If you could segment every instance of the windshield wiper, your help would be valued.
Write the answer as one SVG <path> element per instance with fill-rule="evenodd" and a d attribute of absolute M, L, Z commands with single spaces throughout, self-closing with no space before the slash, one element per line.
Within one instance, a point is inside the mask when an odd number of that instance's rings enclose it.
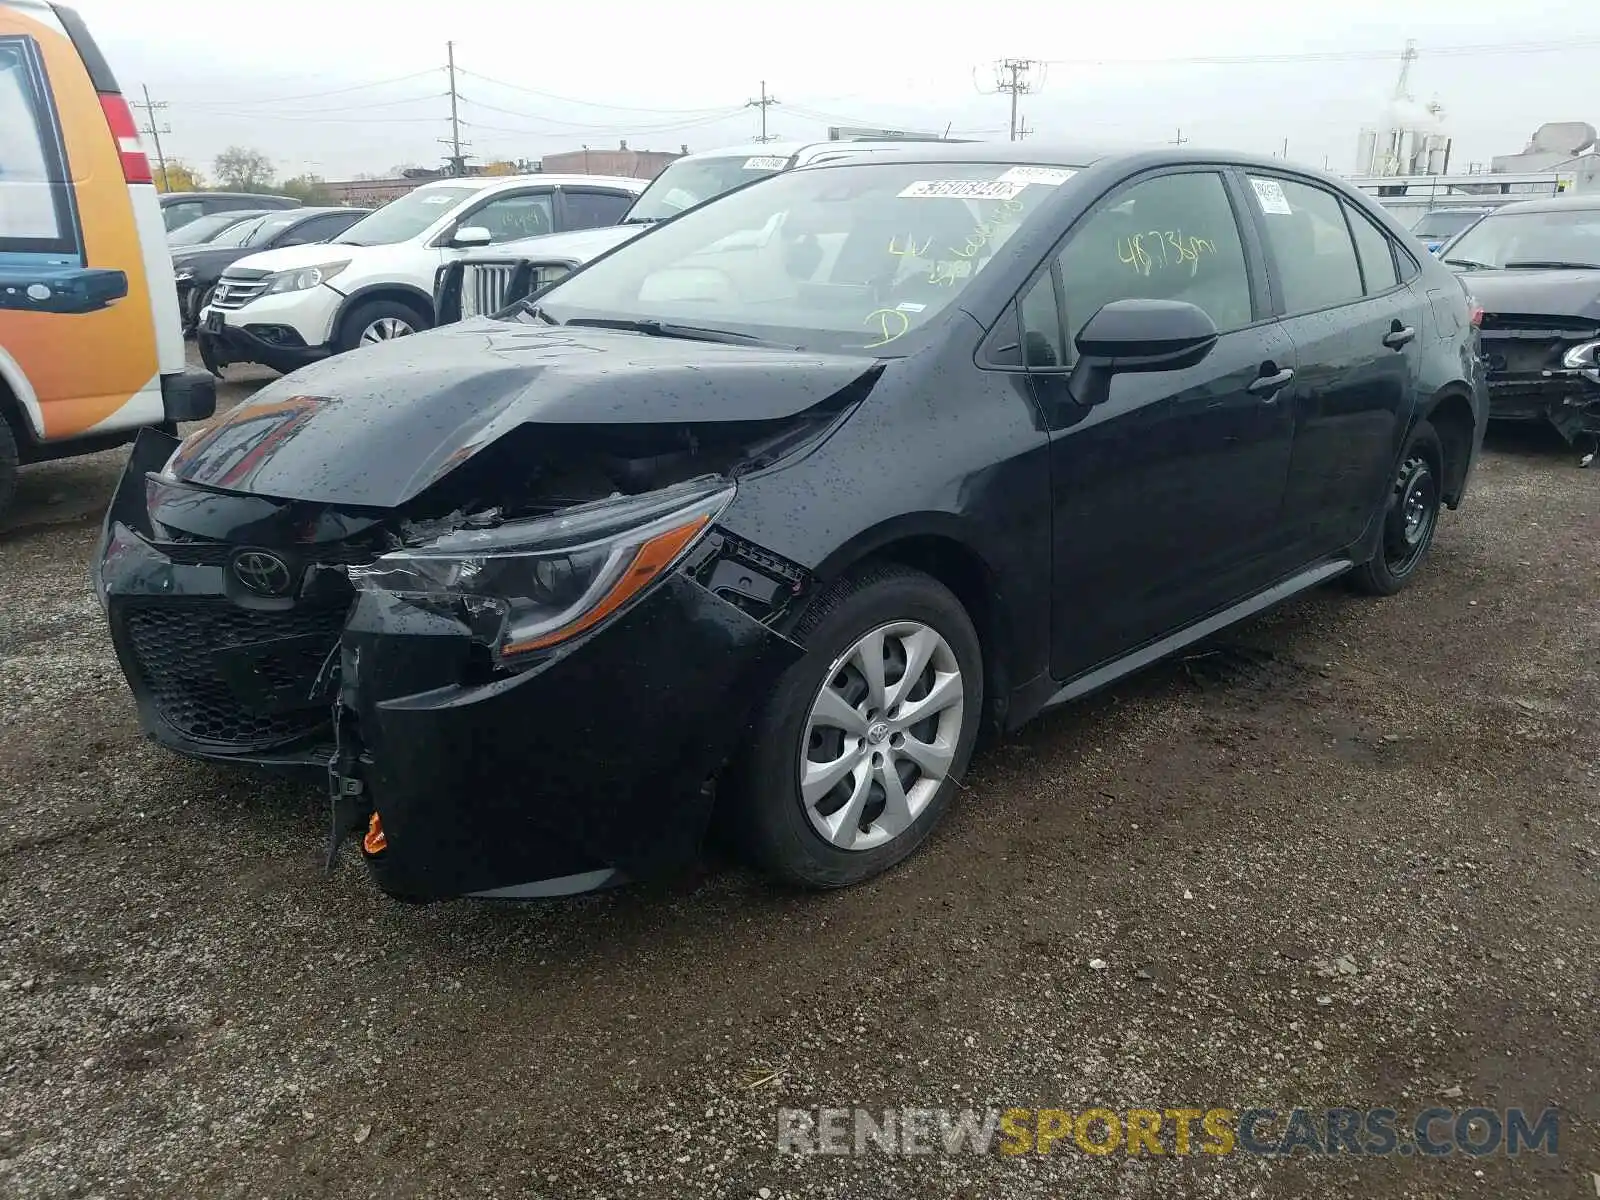
<path fill-rule="evenodd" d="M 1473 260 L 1454 258 L 1448 258 L 1443 260 L 1448 265 L 1459 266 L 1471 270 L 1486 270 L 1493 269 L 1490 265 Z"/>
<path fill-rule="evenodd" d="M 652 319 L 597 318 L 573 318 L 564 323 L 569 326 L 585 326 L 635 332 L 652 336 L 723 343 L 771 345 L 775 344 L 763 338 L 727 330 L 670 323 Z"/>
<path fill-rule="evenodd" d="M 518 304 L 519 311 L 518 316 L 525 315 L 550 325 L 561 325 L 558 321 L 539 306 L 528 299 L 525 299 Z"/>
<path fill-rule="evenodd" d="M 652 224 L 657 222 L 660 218 L 648 217 L 627 217 L 620 223 L 625 225 L 644 224 Z"/>
<path fill-rule="evenodd" d="M 1506 269 L 1600 269 L 1600 264 L 1553 260 L 1522 260 L 1505 263 Z"/>

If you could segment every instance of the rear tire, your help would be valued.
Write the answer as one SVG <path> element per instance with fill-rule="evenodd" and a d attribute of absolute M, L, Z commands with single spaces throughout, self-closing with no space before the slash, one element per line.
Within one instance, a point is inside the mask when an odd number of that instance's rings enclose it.
<path fill-rule="evenodd" d="M 782 677 L 753 724 L 750 750 L 730 776 L 731 794 L 718 815 L 751 862 L 779 881 L 810 888 L 837 888 L 861 882 L 890 868 L 915 850 L 943 816 L 967 768 L 980 727 L 983 701 L 983 654 L 973 623 L 958 599 L 931 575 L 887 563 L 866 569 L 831 586 L 813 601 L 793 634 L 807 651 Z M 877 662 L 878 681 L 867 674 Z"/>
<path fill-rule="evenodd" d="M 1444 461 L 1442 444 L 1434 428 L 1425 419 L 1417 424 L 1408 440 L 1382 516 L 1383 529 L 1375 555 L 1350 573 L 1350 582 L 1359 592 L 1386 597 L 1398 592 L 1413 578 L 1433 543 L 1441 508 Z"/>
<path fill-rule="evenodd" d="M 16 438 L 6 417 L 0 412 L 0 516 L 8 508 L 15 494 L 19 469 L 19 453 Z"/>
<path fill-rule="evenodd" d="M 396 301 L 378 300 L 359 304 L 348 314 L 342 324 L 336 345 L 338 352 L 345 353 L 362 346 L 383 342 L 425 331 L 430 325 L 415 309 Z"/>

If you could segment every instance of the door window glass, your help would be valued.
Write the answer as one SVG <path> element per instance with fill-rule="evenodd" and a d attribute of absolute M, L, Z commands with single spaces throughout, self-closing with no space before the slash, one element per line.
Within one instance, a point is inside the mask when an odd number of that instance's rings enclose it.
<path fill-rule="evenodd" d="M 1367 295 L 1377 294 L 1396 286 L 1399 282 L 1391 240 L 1367 217 L 1353 206 L 1345 205 L 1360 262 Z"/>
<path fill-rule="evenodd" d="M 635 197 L 624 193 L 566 189 L 564 193 L 567 229 L 583 229 L 609 226 L 618 224 L 631 206 Z"/>
<path fill-rule="evenodd" d="M 1185 301 L 1204 309 L 1222 333 L 1243 327 L 1253 320 L 1248 268 L 1236 220 L 1222 176 L 1214 172 L 1190 172 L 1160 176 L 1135 184 L 1114 195 L 1110 204 L 1091 215 L 1072 235 L 1060 255 L 1067 324 L 1073 339 L 1099 308 L 1115 300 L 1149 298 Z"/>
<path fill-rule="evenodd" d="M 509 195 L 493 199 L 477 210 L 463 217 L 458 223 L 458 228 L 479 227 L 487 229 L 491 235 L 491 241 L 496 244 L 555 232 L 553 194 L 547 191 L 539 193 Z"/>
<path fill-rule="evenodd" d="M 1355 249 L 1337 197 L 1323 189 L 1288 180 L 1251 177 L 1252 188 L 1262 213 L 1288 315 L 1309 312 L 1360 299 L 1364 294 Z"/>
<path fill-rule="evenodd" d="M 72 245 L 64 166 L 60 156 L 52 113 L 35 68 L 31 40 L 13 37 L 0 39 L 0 250 L 47 252 L 68 249 Z"/>

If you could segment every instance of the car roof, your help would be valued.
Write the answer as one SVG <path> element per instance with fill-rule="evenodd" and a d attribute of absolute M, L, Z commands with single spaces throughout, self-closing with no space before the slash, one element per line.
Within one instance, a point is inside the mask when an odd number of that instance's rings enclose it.
<path fill-rule="evenodd" d="M 370 207 L 358 206 L 320 206 L 316 207 L 304 207 L 292 210 L 283 210 L 282 215 L 286 217 L 292 216 L 297 219 L 329 214 L 342 213 L 366 214 L 376 211 Z"/>
<path fill-rule="evenodd" d="M 160 199 L 163 204 L 210 197 L 221 197 L 231 199 L 255 199 L 263 201 L 279 201 L 290 200 L 294 198 L 276 194 L 262 193 L 216 191 L 208 190 L 204 191 L 170 192 L 160 194 Z"/>
<path fill-rule="evenodd" d="M 479 191 L 537 184 L 560 186 L 588 186 L 619 187 L 636 192 L 641 191 L 650 181 L 632 177 L 575 174 L 533 173 L 522 175 L 500 176 L 471 176 L 451 177 L 429 180 L 414 190 L 421 191 L 445 187 L 462 188 Z"/>
<path fill-rule="evenodd" d="M 856 148 L 863 150 L 875 150 L 881 147 L 901 147 L 911 145 L 947 145 L 960 143 L 929 138 L 907 139 L 840 139 L 816 141 L 778 141 L 730 146 L 694 152 L 680 157 L 674 161 L 742 158 L 747 157 L 775 157 L 792 158 L 805 153 L 825 150 L 840 151 Z"/>
<path fill-rule="evenodd" d="M 1507 212 L 1574 211 L 1585 211 L 1600 210 L 1600 192 L 1589 194 L 1566 194 L 1510 203 L 1493 210 L 1496 215 Z"/>

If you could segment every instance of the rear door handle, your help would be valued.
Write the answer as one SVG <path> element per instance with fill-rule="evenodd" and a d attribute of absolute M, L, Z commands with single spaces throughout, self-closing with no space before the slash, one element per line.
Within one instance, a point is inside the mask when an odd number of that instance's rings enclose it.
<path fill-rule="evenodd" d="M 1382 338 L 1383 346 L 1397 350 L 1402 348 L 1415 338 L 1416 332 L 1414 327 L 1394 328 Z"/>
<path fill-rule="evenodd" d="M 1247 390 L 1252 394 L 1265 397 L 1270 399 L 1293 379 L 1294 373 L 1293 369 L 1285 368 L 1272 375 L 1262 375 L 1249 384 Z"/>

